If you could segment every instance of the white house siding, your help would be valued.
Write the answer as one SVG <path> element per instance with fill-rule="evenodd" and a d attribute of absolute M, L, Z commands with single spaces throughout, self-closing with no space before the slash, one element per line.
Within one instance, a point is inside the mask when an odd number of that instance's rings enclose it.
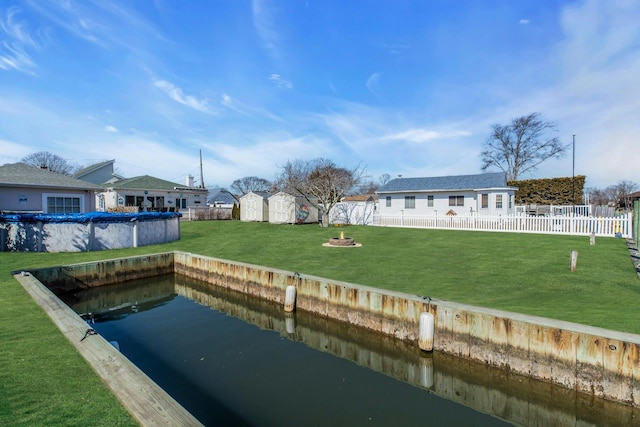
<path fill-rule="evenodd" d="M 514 210 L 513 205 L 513 194 L 506 191 L 479 190 L 479 192 L 443 192 L 423 193 L 419 192 L 409 193 L 395 193 L 389 194 L 381 193 L 379 203 L 379 215 L 386 215 L 390 216 L 404 214 L 404 215 L 431 216 L 445 215 L 453 211 L 457 215 L 490 215 L 492 216 L 513 214 Z M 450 206 L 450 196 L 462 196 L 464 199 L 462 206 Z M 415 197 L 415 208 L 408 208 L 405 205 L 405 197 Z M 482 205 L 482 194 L 488 194 L 488 207 L 483 209 Z M 502 195 L 502 208 L 496 208 L 497 195 Z M 429 196 L 433 196 L 433 206 L 429 206 Z M 387 206 L 387 197 L 391 197 L 391 207 Z"/>
<path fill-rule="evenodd" d="M 206 190 L 199 191 L 195 190 L 148 190 L 145 195 L 145 190 L 135 189 L 109 189 L 97 195 L 98 203 L 98 207 L 104 205 L 104 210 L 128 206 L 138 206 L 137 200 L 143 200 L 142 205 L 139 206 L 141 212 L 144 210 L 144 203 L 146 203 L 147 210 L 166 211 L 177 211 L 191 207 L 206 207 Z M 134 204 L 128 203 L 128 197 L 134 200 Z"/>

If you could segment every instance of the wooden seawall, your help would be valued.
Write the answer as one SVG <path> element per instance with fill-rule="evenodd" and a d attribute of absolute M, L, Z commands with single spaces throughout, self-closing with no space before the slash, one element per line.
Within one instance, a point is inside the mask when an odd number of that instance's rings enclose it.
<path fill-rule="evenodd" d="M 599 397 L 640 408 L 640 336 L 549 319 L 437 300 L 427 300 L 422 297 L 280 270 L 180 252 L 167 253 L 81 264 L 32 271 L 43 283 L 54 283 L 60 288 L 98 286 L 102 284 L 122 282 L 145 275 L 150 276 L 172 272 L 279 303 L 284 305 L 286 287 L 293 284 L 297 289 L 296 310 L 304 310 L 379 332 L 417 345 L 419 316 L 423 311 L 432 313 L 435 319 L 434 350 L 472 360 Z"/>

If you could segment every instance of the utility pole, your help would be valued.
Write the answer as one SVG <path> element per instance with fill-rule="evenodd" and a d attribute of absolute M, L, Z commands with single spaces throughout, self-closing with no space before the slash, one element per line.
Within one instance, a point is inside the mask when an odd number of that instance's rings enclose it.
<path fill-rule="evenodd" d="M 202 153 L 200 148 L 200 188 L 205 188 L 204 182 L 203 179 L 203 172 L 202 157 Z"/>

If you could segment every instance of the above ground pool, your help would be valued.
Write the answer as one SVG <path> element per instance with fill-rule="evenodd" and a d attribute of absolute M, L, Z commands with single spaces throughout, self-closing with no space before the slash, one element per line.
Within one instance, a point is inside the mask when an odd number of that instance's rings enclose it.
<path fill-rule="evenodd" d="M 24 213 L 0 215 L 0 251 L 49 252 L 76 252 L 126 248 L 165 243 L 180 239 L 180 213 L 168 212 L 116 213 L 92 212 L 81 214 L 42 214 Z"/>

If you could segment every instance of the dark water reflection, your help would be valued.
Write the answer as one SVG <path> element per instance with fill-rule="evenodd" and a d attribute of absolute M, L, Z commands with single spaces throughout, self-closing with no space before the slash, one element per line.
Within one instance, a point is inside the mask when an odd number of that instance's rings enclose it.
<path fill-rule="evenodd" d="M 281 306 L 183 277 L 171 275 L 148 280 L 93 289 L 62 297 L 80 314 L 91 314 L 95 329 L 109 341 L 117 341 L 123 353 L 206 425 L 299 426 L 443 426 L 558 425 L 604 426 L 635 425 L 634 410 L 626 406 L 588 397 L 579 393 L 439 353 L 427 354 L 410 344 L 303 312 L 285 314 Z"/>

